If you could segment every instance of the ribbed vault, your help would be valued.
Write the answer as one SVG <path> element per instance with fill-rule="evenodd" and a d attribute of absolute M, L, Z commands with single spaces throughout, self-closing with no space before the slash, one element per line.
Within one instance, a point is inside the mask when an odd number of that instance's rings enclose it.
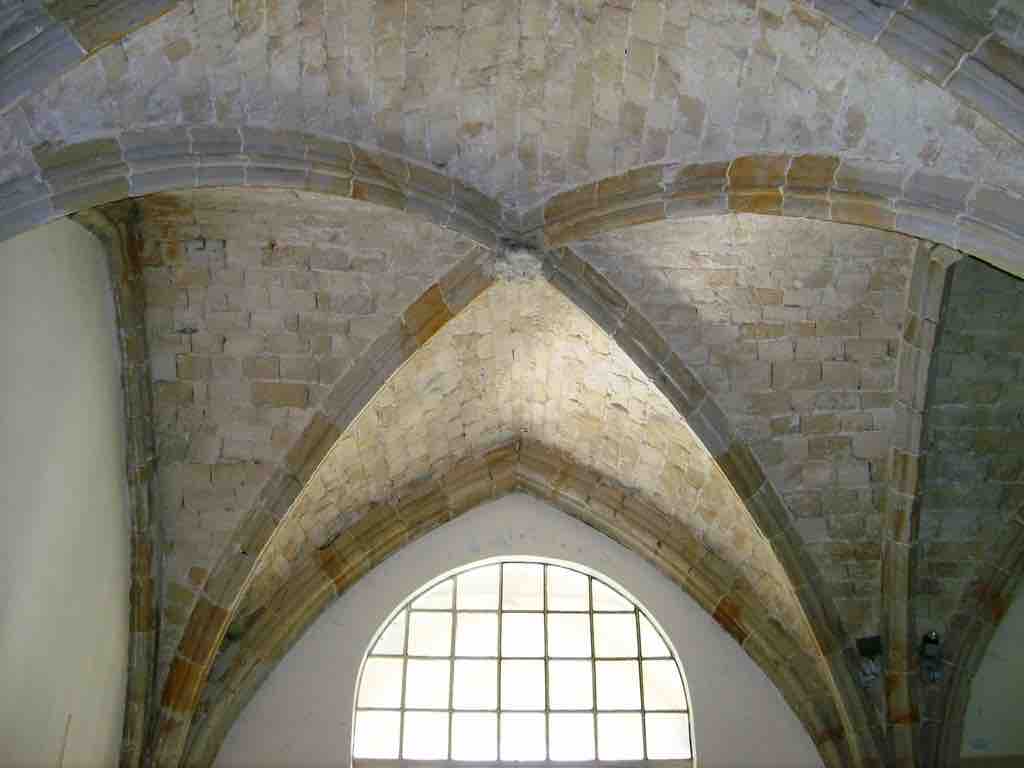
<path fill-rule="evenodd" d="M 517 438 L 529 439 L 566 455 L 573 465 L 614 479 L 656 502 L 705 543 L 706 548 L 743 574 L 760 603 L 784 626 L 793 627 L 808 651 L 814 646 L 768 542 L 759 536 L 743 505 L 711 457 L 661 392 L 611 338 L 540 275 L 531 280 L 498 282 L 452 320 L 389 381 L 335 444 L 303 491 L 286 521 L 263 555 L 240 615 L 253 611 L 288 578 L 292 566 L 357 522 L 361 513 L 419 477 L 441 474 L 461 459 Z"/>
<path fill-rule="evenodd" d="M 229 3 L 219 0 L 185 3 L 16 104 L 0 120 L 3 198 L 11 200 L 4 230 L 59 214 L 77 201 L 61 192 L 68 178 L 48 177 L 51 151 L 90 140 L 107 140 L 134 170 L 95 183 L 93 202 L 149 192 L 169 146 L 194 145 L 224 157 L 235 153 L 223 141 L 237 127 L 305 132 L 397 153 L 477 188 L 511 208 L 522 210 L 581 183 L 653 163 L 722 161 L 751 152 L 817 154 L 922 167 L 966 190 L 979 182 L 1019 192 L 1020 144 L 950 94 L 800 3 L 704 2 L 645 0 L 633 6 L 613 2 L 477 3 L 330 0 L 313 3 Z M 235 176 L 211 162 L 204 183 L 227 183 Z M 266 177 L 286 178 L 293 166 L 287 162 Z M 1014 74 L 1016 69 L 991 63 L 987 71 Z"/>
<path fill-rule="evenodd" d="M 693 595 L 743 645 L 769 640 L 784 663 L 766 668 L 801 716 L 828 762 L 853 760 L 842 737 L 841 712 L 823 691 L 832 689 L 831 675 L 785 572 L 728 480 L 671 404 L 612 338 L 536 272 L 528 279 L 500 279 L 447 324 L 388 381 L 326 455 L 260 558 L 257 574 L 238 614 L 234 638 L 223 647 L 193 735 L 210 760 L 229 723 L 217 722 L 240 708 L 239 695 L 249 696 L 251 667 L 278 658 L 312 617 L 309 610 L 406 541 L 486 498 L 520 487 L 554 497 L 579 516 L 652 560 Z M 208 735 L 200 728 L 206 708 L 218 733 Z"/>
<path fill-rule="evenodd" d="M 169 533 L 158 677 L 164 712 L 152 740 L 156 762 L 177 765 L 198 696 L 232 616 L 243 629 L 305 572 L 313 553 L 368 508 L 424 477 L 445 477 L 490 448 L 528 445 L 615 484 L 631 461 L 642 470 L 623 487 L 692 528 L 701 546 L 735 567 L 737 584 L 760 573 L 773 616 L 786 615 L 774 585 L 789 581 L 839 691 L 847 739 L 869 742 L 843 654 L 851 633 L 883 631 L 890 665 L 885 704 L 892 760 L 914 760 L 917 713 L 957 724 L 956 692 L 914 700 L 913 649 L 920 623 L 946 626 L 960 681 L 1016 579 L 1016 537 L 990 558 L 981 550 L 1017 525 L 1016 394 L 1005 373 L 1016 366 L 1016 287 L 997 271 L 973 263 L 955 276 L 950 330 L 932 361 L 951 252 L 911 238 L 942 244 L 1024 275 L 1024 25 L 1011 0 L 972 3 L 853 0 L 582 0 L 454 2 L 450 0 L 31 1 L 0 9 L 0 239 L 70 212 L 136 196 L 147 298 L 148 362 L 153 382 L 161 522 Z M 506 348 L 469 329 L 437 341 L 451 367 L 420 368 L 418 349 L 493 280 L 492 259 L 509 241 L 550 249 L 547 275 L 619 346 L 581 356 L 585 324 L 542 329 L 534 314 L 488 316 L 512 338 L 533 337 L 528 369 L 498 363 Z M 439 401 L 414 441 L 368 439 L 411 426 L 388 377 L 405 362 L 417 388 Z M 334 476 L 306 483 L 340 435 Z M 144 716 L 134 711 L 124 759 L 136 760 Z M 582 372 L 578 391 L 549 371 L 553 365 Z M 720 215 L 751 213 L 828 222 L 779 222 Z M 613 426 L 588 442 L 597 411 Z M 659 389 L 676 410 L 674 417 L 651 404 Z M 927 725 L 924 747 L 952 738 Z M 841 223 L 903 234 L 869 234 Z M 590 369 L 606 371 L 601 391 Z"/>

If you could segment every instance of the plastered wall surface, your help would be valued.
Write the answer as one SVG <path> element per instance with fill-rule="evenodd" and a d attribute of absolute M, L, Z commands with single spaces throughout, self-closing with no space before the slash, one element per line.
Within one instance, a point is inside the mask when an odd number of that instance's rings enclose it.
<path fill-rule="evenodd" d="M 124 487 L 124 448 L 120 362 L 116 344 L 116 325 L 105 249 L 97 239 L 75 223 L 63 219 L 0 245 L 0 460 L 0 766 L 116 766 L 122 728 L 128 631 L 129 572 L 128 525 Z"/>
<path fill-rule="evenodd" d="M 585 525 L 528 496 L 516 494 L 482 506 L 428 534 L 377 567 L 329 607 L 265 683 L 234 726 L 217 760 L 218 766 L 297 765 L 349 765 L 352 712 L 358 672 L 364 654 L 378 627 L 405 598 L 426 582 L 463 565 L 496 556 L 533 556 L 569 561 L 600 572 L 632 594 L 663 627 L 680 657 L 692 703 L 695 751 L 702 767 L 786 766 L 790 768 L 822 765 L 812 743 L 775 688 L 742 650 L 696 604 L 646 562 Z"/>
<path fill-rule="evenodd" d="M 1021 692 L 1024 688 L 1024 660 L 1021 655 L 1020 639 L 1024 631 L 1024 601 L 1018 594 L 992 639 L 976 676 L 972 682 L 963 735 L 962 754 L 966 757 L 978 758 L 991 755 L 1015 755 L 1024 763 L 1024 729 L 1019 728 Z"/>

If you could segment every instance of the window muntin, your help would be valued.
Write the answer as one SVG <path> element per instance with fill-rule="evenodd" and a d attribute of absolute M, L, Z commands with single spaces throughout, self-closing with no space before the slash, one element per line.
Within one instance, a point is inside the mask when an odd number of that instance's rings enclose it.
<path fill-rule="evenodd" d="M 508 761 L 679 761 L 691 758 L 689 707 L 679 667 L 661 633 L 637 605 L 598 578 L 564 566 L 538 562 L 508 561 L 469 568 L 430 586 L 403 606 L 383 628 L 363 665 L 357 699 L 353 754 L 357 760 Z"/>

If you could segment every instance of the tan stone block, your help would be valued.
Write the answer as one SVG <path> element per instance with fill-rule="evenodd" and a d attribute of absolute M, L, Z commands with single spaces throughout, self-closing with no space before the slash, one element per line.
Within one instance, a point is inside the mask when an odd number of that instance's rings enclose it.
<path fill-rule="evenodd" d="M 418 345 L 424 345 L 452 316 L 443 298 L 440 286 L 435 284 L 420 296 L 406 311 L 403 317 L 403 324 L 408 331 L 416 340 Z"/>
<path fill-rule="evenodd" d="M 665 207 L 663 202 L 657 201 L 622 209 L 596 212 L 592 215 L 567 225 L 547 225 L 544 230 L 545 242 L 549 248 L 589 238 L 601 233 L 665 219 Z"/>
<path fill-rule="evenodd" d="M 245 377 L 249 379 L 277 379 L 280 375 L 280 358 L 272 356 L 261 356 L 257 357 L 246 357 L 242 363 L 242 371 Z"/>
<path fill-rule="evenodd" d="M 748 190 L 735 191 L 730 187 L 729 198 L 729 210 L 735 213 L 744 213 L 766 215 L 782 215 L 783 196 L 781 191 L 776 189 Z"/>
<path fill-rule="evenodd" d="M 743 625 L 743 612 L 740 604 L 731 597 L 727 595 L 719 601 L 712 615 L 722 628 L 742 646 L 751 632 Z"/>
<path fill-rule="evenodd" d="M 188 716 L 194 710 L 205 675 L 201 667 L 180 657 L 176 657 L 171 664 L 165 681 L 161 701 L 161 706 L 172 712 Z"/>
<path fill-rule="evenodd" d="M 895 229 L 896 213 L 888 200 L 873 196 L 832 192 L 832 220 L 837 222 L 855 224 L 886 230 Z"/>
<path fill-rule="evenodd" d="M 826 189 L 832 186 L 836 171 L 839 165 L 839 159 L 833 156 L 811 155 L 800 155 L 793 158 L 787 174 L 787 186 L 796 189 Z"/>
<path fill-rule="evenodd" d="M 253 404 L 263 406 L 305 408 L 308 402 L 308 389 L 307 385 L 300 383 L 254 381 L 251 386 L 251 395 Z"/>
<path fill-rule="evenodd" d="M 341 435 L 341 431 L 322 414 L 318 412 L 303 431 L 301 437 L 291 448 L 286 456 L 285 463 L 291 473 L 304 483 L 311 477 L 323 459 L 335 444 Z"/>
<path fill-rule="evenodd" d="M 194 396 L 194 388 L 192 384 L 188 382 L 156 382 L 154 386 L 157 404 L 169 405 L 186 404 L 193 402 Z"/>
<path fill-rule="evenodd" d="M 544 206 L 544 221 L 548 224 L 566 219 L 574 218 L 597 207 L 597 184 L 587 184 L 573 190 L 555 196 Z"/>
<path fill-rule="evenodd" d="M 754 155 L 736 158 L 732 163 L 728 173 L 730 194 L 733 190 L 750 189 L 760 189 L 783 186 L 786 181 L 786 173 L 790 163 L 790 158 L 785 155 Z"/>

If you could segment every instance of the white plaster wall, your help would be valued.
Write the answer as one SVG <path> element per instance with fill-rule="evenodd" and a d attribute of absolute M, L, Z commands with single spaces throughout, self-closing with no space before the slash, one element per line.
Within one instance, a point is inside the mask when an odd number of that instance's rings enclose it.
<path fill-rule="evenodd" d="M 533 556 L 577 563 L 605 575 L 635 597 L 661 625 L 678 652 L 691 697 L 695 751 L 701 767 L 785 766 L 791 768 L 822 765 L 812 742 L 777 690 L 741 648 L 692 600 L 645 561 L 584 524 L 526 495 L 514 495 L 489 503 L 431 532 L 378 566 L 326 610 L 262 686 L 230 732 L 217 761 L 218 766 L 348 766 L 354 699 L 359 666 L 374 634 L 390 613 L 423 584 L 452 570 L 483 559 L 500 556 Z"/>
<path fill-rule="evenodd" d="M 128 640 L 129 560 L 122 405 L 115 316 L 105 250 L 91 233 L 64 219 L 0 244 L 0 766 L 116 766 L 122 725 Z"/>
<path fill-rule="evenodd" d="M 972 684 L 965 720 L 962 755 L 975 757 L 1014 755 L 1021 756 L 1020 764 L 1024 764 L 1024 697 L 1024 647 L 1021 642 L 1024 637 L 1024 602 L 1019 591 L 991 641 Z"/>

